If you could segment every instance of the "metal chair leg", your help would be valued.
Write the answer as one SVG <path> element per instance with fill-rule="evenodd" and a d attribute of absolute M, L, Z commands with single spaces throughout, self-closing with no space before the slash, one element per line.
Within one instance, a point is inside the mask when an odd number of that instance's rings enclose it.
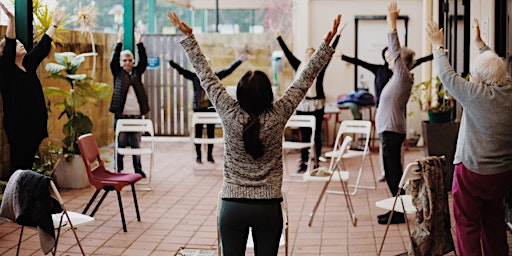
<path fill-rule="evenodd" d="M 104 194 L 102 196 L 97 204 L 93 210 L 90 216 L 93 217 L 96 212 L 99 208 L 99 207 L 102 203 L 104 200 L 106 196 L 110 190 L 105 190 Z"/>
<path fill-rule="evenodd" d="M 127 229 L 125 219 L 123 207 L 121 197 L 120 191 L 116 191 L 117 193 L 118 201 L 120 209 L 120 213 L 122 222 L 123 230 L 125 232 L 127 232 Z"/>
<path fill-rule="evenodd" d="M 86 214 L 86 213 L 94 201 L 100 191 L 101 190 L 96 190 L 96 191 L 91 198 L 88 203 L 85 209 L 83 210 L 82 214 Z"/>
<path fill-rule="evenodd" d="M 134 204 L 136 212 L 137 220 L 140 221 L 141 221 L 139 209 L 138 204 L 135 188 L 135 185 L 133 184 L 131 184 L 133 198 L 134 200 Z"/>

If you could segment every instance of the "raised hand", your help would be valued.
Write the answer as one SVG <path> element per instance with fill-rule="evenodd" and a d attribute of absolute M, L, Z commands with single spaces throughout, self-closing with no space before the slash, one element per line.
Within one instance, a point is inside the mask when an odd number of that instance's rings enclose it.
<path fill-rule="evenodd" d="M 338 31 L 339 23 L 340 25 L 342 15 L 340 14 L 339 13 L 335 19 L 334 18 L 333 24 L 331 29 L 326 35 L 324 38 L 324 43 L 325 45 L 329 45 L 331 41 Z"/>
<path fill-rule="evenodd" d="M 192 35 L 193 33 L 193 31 L 191 27 L 183 21 L 181 21 L 175 12 L 167 11 L 168 20 L 177 28 L 186 36 L 188 37 Z"/>
<path fill-rule="evenodd" d="M 388 13 L 387 18 L 388 26 L 390 31 L 395 31 L 396 29 L 396 22 L 398 18 L 400 10 L 398 9 L 396 1 L 393 1 L 388 4 Z"/>
<path fill-rule="evenodd" d="M 474 18 L 473 23 L 474 39 L 473 39 L 476 46 L 480 49 L 486 46 L 485 42 L 482 40 L 481 35 L 478 18 Z"/>
<path fill-rule="evenodd" d="M 427 33 L 430 41 L 434 49 L 437 49 L 441 47 L 444 47 L 444 36 L 443 29 L 439 29 L 438 25 L 433 21 L 429 21 L 427 25 Z"/>
<path fill-rule="evenodd" d="M 134 31 L 134 35 L 136 44 L 141 43 L 142 41 L 142 33 L 141 33 L 138 31 Z"/>
<path fill-rule="evenodd" d="M 124 27 L 122 26 L 120 26 L 119 29 L 117 36 L 117 41 L 119 42 L 123 42 L 124 34 Z"/>
<path fill-rule="evenodd" d="M 244 52 L 245 53 L 241 53 L 238 58 L 240 61 L 244 62 L 248 60 L 249 58 L 248 54 Z"/>
<path fill-rule="evenodd" d="M 0 7 L 3 11 L 9 18 L 9 19 L 13 19 L 14 18 L 14 14 L 10 11 L 7 8 L 4 4 L 0 2 Z"/>
<path fill-rule="evenodd" d="M 52 19 L 53 25 L 58 26 L 61 22 L 64 16 L 64 11 L 60 8 L 55 8 L 52 15 Z"/>

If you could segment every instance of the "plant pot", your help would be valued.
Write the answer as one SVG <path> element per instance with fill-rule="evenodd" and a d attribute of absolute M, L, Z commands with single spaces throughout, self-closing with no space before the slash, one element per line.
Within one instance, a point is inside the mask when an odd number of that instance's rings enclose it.
<path fill-rule="evenodd" d="M 67 161 L 63 159 L 59 159 L 54 168 L 54 172 L 53 177 L 56 183 L 59 188 L 78 189 L 84 188 L 90 186 L 86 170 L 81 155 L 75 155 L 71 160 Z"/>
<path fill-rule="evenodd" d="M 430 123 L 446 123 L 451 121 L 451 115 L 452 111 L 450 110 L 451 111 L 437 112 L 427 111 L 428 114 Z"/>

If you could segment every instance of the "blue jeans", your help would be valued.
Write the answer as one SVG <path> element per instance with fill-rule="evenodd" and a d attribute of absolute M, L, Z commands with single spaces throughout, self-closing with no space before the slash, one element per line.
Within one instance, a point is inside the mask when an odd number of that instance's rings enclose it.
<path fill-rule="evenodd" d="M 140 148 L 140 143 L 142 134 L 139 132 L 120 132 L 118 139 L 118 148 L 124 148 L 128 146 L 132 148 Z M 132 155 L 132 159 L 134 171 L 137 172 L 142 171 L 141 160 L 140 155 Z M 142 119 L 142 116 L 138 115 L 119 115 L 114 118 L 114 130 L 116 129 L 117 119 Z M 117 171 L 120 172 L 124 169 L 124 163 L 123 161 L 124 155 L 117 154 L 116 158 L 117 164 Z"/>

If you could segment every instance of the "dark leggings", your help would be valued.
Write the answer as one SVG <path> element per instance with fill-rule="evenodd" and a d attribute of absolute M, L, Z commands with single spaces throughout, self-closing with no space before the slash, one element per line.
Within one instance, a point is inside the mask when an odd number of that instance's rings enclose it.
<path fill-rule="evenodd" d="M 392 196 L 395 196 L 398 190 L 399 183 L 403 173 L 403 167 L 401 161 L 401 148 L 406 136 L 407 135 L 398 133 L 386 131 L 382 133 L 381 132 L 380 137 L 382 149 L 382 155 L 384 166 L 385 176 L 387 184 L 390 190 Z M 406 193 L 403 190 L 401 193 L 402 194 Z"/>
<path fill-rule="evenodd" d="M 316 163 L 318 163 L 318 159 L 321 155 L 322 143 L 322 127 L 324 112 L 324 108 L 311 112 L 307 112 L 297 111 L 297 115 L 311 115 L 315 116 L 315 124 L 316 122 L 314 139 L 315 141 L 315 157 Z M 309 142 L 312 131 L 310 128 L 300 128 L 302 142 Z M 307 148 L 301 150 L 301 162 L 308 162 L 309 153 L 309 149 Z"/>
<path fill-rule="evenodd" d="M 249 227 L 252 227 L 252 234 L 254 241 L 254 256 L 270 256 L 278 254 L 279 242 L 282 233 L 283 225 L 283 219 L 281 205 L 277 200 L 272 202 L 256 200 L 247 200 L 244 202 L 222 200 L 219 219 L 219 225 L 222 247 L 223 256 L 241 256 L 245 255 L 247 239 L 249 234 Z"/>
<path fill-rule="evenodd" d="M 21 138 L 23 139 L 18 139 L 10 142 L 10 175 L 12 175 L 15 171 L 20 169 L 23 170 L 32 170 L 35 156 L 42 140 L 40 139 Z"/>

